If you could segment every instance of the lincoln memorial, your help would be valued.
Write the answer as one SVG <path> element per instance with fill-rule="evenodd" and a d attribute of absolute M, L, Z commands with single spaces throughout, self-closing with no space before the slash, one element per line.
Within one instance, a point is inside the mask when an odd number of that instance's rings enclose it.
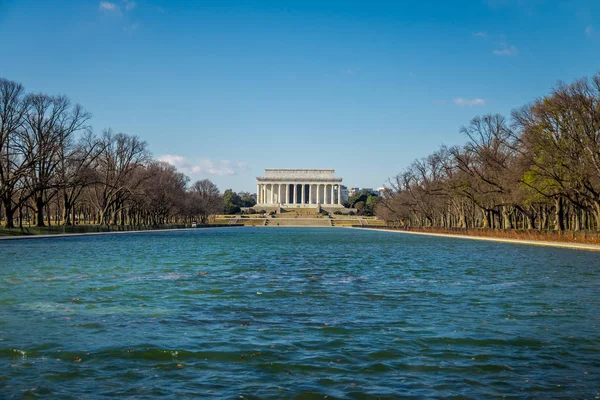
<path fill-rule="evenodd" d="M 330 207 L 343 207 L 341 203 L 341 186 L 342 178 L 335 178 L 333 169 L 265 169 L 265 177 L 257 177 L 257 207 L 273 207 L 277 206 L 289 208 L 312 208 L 321 206 Z"/>

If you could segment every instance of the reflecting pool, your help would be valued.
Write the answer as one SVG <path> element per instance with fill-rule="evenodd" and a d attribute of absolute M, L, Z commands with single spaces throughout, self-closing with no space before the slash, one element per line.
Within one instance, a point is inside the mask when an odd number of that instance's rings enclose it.
<path fill-rule="evenodd" d="M 66 398 L 251 398 L 346 399 L 464 396 L 478 398 L 512 396 L 527 398 L 600 398 L 600 254 L 594 252 L 342 228 L 230 228 L 0 241 L 0 398 L 47 397 Z"/>

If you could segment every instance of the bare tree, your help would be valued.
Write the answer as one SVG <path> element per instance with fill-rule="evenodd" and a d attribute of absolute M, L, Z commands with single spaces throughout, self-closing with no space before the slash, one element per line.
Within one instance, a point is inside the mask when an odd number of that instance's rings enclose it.
<path fill-rule="evenodd" d="M 192 212 L 200 217 L 201 223 L 206 224 L 210 215 L 216 214 L 222 210 L 223 206 L 223 201 L 218 188 L 214 183 L 207 179 L 197 181 L 191 186 Z"/>
<path fill-rule="evenodd" d="M 136 190 L 147 177 L 139 171 L 151 160 L 146 141 L 142 141 L 136 136 L 130 136 L 123 133 L 114 134 L 112 129 L 105 130 L 101 139 L 101 150 L 97 160 L 97 178 L 98 184 L 93 186 L 92 200 L 99 214 L 99 220 L 101 224 L 117 223 L 117 216 L 121 212 L 121 223 L 124 223 L 124 216 L 122 212 L 126 206 L 126 200 L 134 194 Z"/>
<path fill-rule="evenodd" d="M 135 202 L 142 214 L 148 218 L 152 225 L 167 224 L 176 213 L 182 212 L 185 207 L 186 188 L 189 178 L 183 174 L 178 172 L 174 166 L 163 162 L 153 162 L 147 167 L 146 172 L 151 176 L 143 184 L 141 190 L 141 195 L 136 198 Z"/>
<path fill-rule="evenodd" d="M 474 118 L 461 132 L 467 137 L 467 144 L 447 149 L 443 147 L 429 156 L 414 162 L 390 182 L 389 196 L 381 202 L 378 212 L 394 223 L 413 224 L 418 226 L 504 228 L 575 230 L 600 228 L 600 73 L 590 79 L 581 79 L 569 85 L 560 84 L 549 95 L 512 112 L 512 125 L 501 115 L 488 115 Z"/>
<path fill-rule="evenodd" d="M 94 169 L 97 160 L 103 149 L 103 144 L 91 131 L 87 131 L 73 148 L 65 148 L 66 152 L 61 159 L 57 172 L 59 180 L 59 185 L 62 192 L 63 202 L 63 221 L 64 225 L 71 225 L 74 221 L 75 206 L 85 189 L 97 183 L 97 175 Z"/>
<path fill-rule="evenodd" d="M 67 96 L 50 96 L 43 94 L 32 94 L 27 96 L 28 107 L 25 117 L 23 141 L 23 152 L 31 167 L 27 176 L 27 180 L 36 210 L 38 226 L 45 226 L 44 219 L 44 208 L 57 193 L 59 182 L 57 178 L 57 170 L 62 163 L 67 152 L 72 143 L 74 133 L 86 127 L 85 125 L 91 116 L 79 105 L 72 106 Z"/>
<path fill-rule="evenodd" d="M 14 201 L 22 196 L 17 196 L 18 187 L 27 173 L 32 160 L 26 159 L 20 151 L 21 134 L 27 109 L 27 103 L 25 99 L 24 89 L 21 84 L 5 79 L 0 79 L 0 199 L 5 211 L 6 228 L 14 228 L 14 214 L 23 200 Z"/>

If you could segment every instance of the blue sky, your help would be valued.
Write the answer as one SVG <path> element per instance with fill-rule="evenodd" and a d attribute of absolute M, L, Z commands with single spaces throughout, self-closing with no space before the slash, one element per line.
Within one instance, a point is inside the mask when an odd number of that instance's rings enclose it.
<path fill-rule="evenodd" d="M 372 1 L 170 1 L 138 0 L 86 1 L 0 0 L 0 76 L 23 83 L 28 91 L 67 95 L 93 113 L 92 128 L 99 133 L 105 128 L 136 135 L 147 141 L 154 156 L 172 162 L 194 180 L 208 178 L 224 189 L 256 191 L 255 177 L 263 174 L 265 168 L 334 168 L 350 187 L 379 187 L 414 159 L 428 155 L 442 144 L 453 145 L 465 142 L 458 130 L 475 116 L 491 112 L 505 114 L 545 94 L 560 81 L 568 82 L 600 71 L 600 0 L 545 1 L 541 0 Z"/>

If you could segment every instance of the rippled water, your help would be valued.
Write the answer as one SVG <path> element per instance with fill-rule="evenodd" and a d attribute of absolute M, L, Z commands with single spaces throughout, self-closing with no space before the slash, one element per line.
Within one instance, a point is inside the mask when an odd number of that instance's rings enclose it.
<path fill-rule="evenodd" d="M 227 228 L 12 241 L 0 242 L 0 398 L 46 397 L 69 398 L 195 398 L 376 398 L 464 396 L 478 398 L 513 396 L 528 398 L 600 398 L 600 254 L 592 252 L 337 228 Z"/>

